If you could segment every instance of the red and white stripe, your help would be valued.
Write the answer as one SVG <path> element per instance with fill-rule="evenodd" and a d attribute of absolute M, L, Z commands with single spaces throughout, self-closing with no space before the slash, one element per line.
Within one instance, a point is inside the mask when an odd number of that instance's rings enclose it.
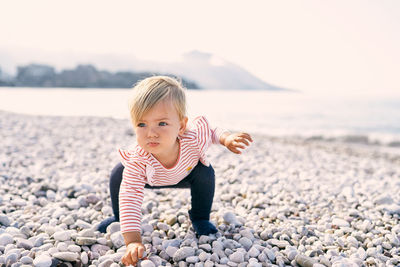
<path fill-rule="evenodd" d="M 174 167 L 167 169 L 156 159 L 149 153 L 137 145 L 131 150 L 119 150 L 122 162 L 124 166 L 123 179 L 121 183 L 119 197 L 121 232 L 125 232 L 140 231 L 141 215 L 141 209 L 144 193 L 144 185 L 147 183 L 151 185 L 158 186 L 174 185 L 178 183 L 188 175 L 193 168 L 197 165 L 199 160 L 205 160 L 206 151 L 210 144 L 219 144 L 219 138 L 226 130 L 219 128 L 211 128 L 206 118 L 201 115 L 192 121 L 193 128 L 187 130 L 183 135 L 178 137 L 180 141 L 180 155 L 176 165 Z M 154 170 L 152 177 L 147 177 L 146 172 L 147 167 Z"/>

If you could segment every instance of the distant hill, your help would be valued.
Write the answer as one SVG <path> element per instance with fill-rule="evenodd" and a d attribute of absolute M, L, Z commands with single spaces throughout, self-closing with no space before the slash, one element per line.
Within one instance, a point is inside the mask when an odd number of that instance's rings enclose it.
<path fill-rule="evenodd" d="M 8 78 L 7 80 L 0 80 L 0 86 L 12 86 L 35 87 L 61 87 L 84 88 L 130 88 L 138 81 L 150 76 L 161 75 L 175 76 L 175 75 L 145 72 L 126 72 L 128 71 L 112 73 L 108 71 L 98 70 L 92 65 L 79 65 L 74 69 L 69 69 L 58 72 L 52 66 L 40 64 L 30 64 L 26 66 L 19 66 L 15 77 Z M 199 89 L 199 86 L 194 82 L 182 78 L 182 84 L 189 89 Z M 1 69 L 0 71 L 0 79 L 1 77 Z"/>
<path fill-rule="evenodd" d="M 160 63 L 153 65 L 154 70 L 161 71 L 166 71 L 176 73 L 196 82 L 203 88 L 210 89 L 247 89 L 270 90 L 285 90 L 284 88 L 278 87 L 265 82 L 250 73 L 241 67 L 226 61 L 210 54 L 197 51 L 193 51 L 184 55 L 183 61 L 174 63 Z"/>
<path fill-rule="evenodd" d="M 18 65 L 27 66 L 31 62 L 45 62 L 55 66 L 59 73 L 66 71 L 62 76 L 68 76 L 67 71 L 73 70 L 70 66 L 76 66 L 80 62 L 88 62 L 84 66 L 92 65 L 107 72 L 120 73 L 112 77 L 113 81 L 119 80 L 118 76 L 131 76 L 127 73 L 145 73 L 149 74 L 164 73 L 171 73 L 175 76 L 181 77 L 184 82 L 195 84 L 196 88 L 207 89 L 228 89 L 288 90 L 284 88 L 270 84 L 258 78 L 243 68 L 228 61 L 219 58 L 215 55 L 198 51 L 194 51 L 184 54 L 182 60 L 174 62 L 164 62 L 144 60 L 131 55 L 115 54 L 65 53 L 54 53 L 47 51 L 37 50 L 22 50 L 17 53 L 2 49 L 0 52 L 0 61 L 5 72 L 11 73 L 12 68 Z M 101 85 L 107 87 L 126 87 L 127 85 L 119 85 L 122 81 L 115 83 L 104 80 L 103 77 L 111 77 L 103 71 L 98 71 L 99 79 L 102 80 Z M 4 84 L 10 84 L 9 78 Z M 131 82 L 129 77 L 128 84 Z M 93 87 L 91 84 L 87 87 Z M 195 86 L 188 86 L 190 88 Z"/>

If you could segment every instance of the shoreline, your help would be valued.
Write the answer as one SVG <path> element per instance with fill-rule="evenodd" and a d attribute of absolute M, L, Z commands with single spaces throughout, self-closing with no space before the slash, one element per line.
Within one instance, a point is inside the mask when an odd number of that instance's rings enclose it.
<path fill-rule="evenodd" d="M 296 142 L 305 142 L 329 144 L 347 145 L 357 147 L 361 147 L 365 146 L 380 150 L 385 150 L 389 153 L 395 154 L 400 153 L 400 140 L 393 136 L 391 138 L 385 137 L 392 140 L 390 141 L 381 139 L 371 138 L 368 133 L 362 134 L 347 134 L 339 135 L 341 134 L 326 136 L 328 135 L 316 134 L 305 135 L 293 134 L 281 134 L 283 135 L 276 134 L 270 135 L 262 133 L 253 133 L 250 131 L 249 133 L 255 136 L 260 136 L 258 137 L 279 140 L 292 140 Z M 127 118 L 122 118 L 110 116 L 102 116 L 88 115 L 84 116 L 80 115 L 49 115 L 29 114 L 13 112 L 0 109 L 0 114 L 13 114 L 21 116 L 46 117 L 67 118 L 95 118 L 109 120 L 126 121 L 130 120 Z"/>
<path fill-rule="evenodd" d="M 387 147 L 261 135 L 253 135 L 253 144 L 239 156 L 220 146 L 211 146 L 208 153 L 216 174 L 216 189 L 210 218 L 219 230 L 218 234 L 198 238 L 193 233 L 187 211 L 190 207 L 190 190 L 146 190 L 142 213 L 142 237 L 152 264 L 143 266 L 193 266 L 200 263 L 204 266 L 300 266 L 304 260 L 326 266 L 378 265 L 393 266 L 400 264 L 400 196 L 400 156 Z M 104 234 L 94 231 L 98 223 L 112 214 L 108 189 L 109 173 L 118 161 L 117 148 L 129 146 L 134 138 L 129 120 L 95 117 L 33 116 L 0 111 L 0 124 L 2 143 L 0 153 L 0 264 L 23 262 L 29 265 L 67 262 L 87 266 L 116 266 L 126 249 L 117 222 Z"/>

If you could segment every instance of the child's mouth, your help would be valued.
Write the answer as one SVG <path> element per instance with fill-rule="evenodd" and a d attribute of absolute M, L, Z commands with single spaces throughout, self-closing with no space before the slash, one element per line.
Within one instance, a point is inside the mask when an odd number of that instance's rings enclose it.
<path fill-rule="evenodd" d="M 148 146 L 153 147 L 157 146 L 160 144 L 156 142 L 150 142 L 149 141 Z"/>

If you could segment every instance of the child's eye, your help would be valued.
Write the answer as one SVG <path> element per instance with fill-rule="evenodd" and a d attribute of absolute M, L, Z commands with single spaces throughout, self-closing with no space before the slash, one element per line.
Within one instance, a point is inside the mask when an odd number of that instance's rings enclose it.
<path fill-rule="evenodd" d="M 160 122 L 159 125 L 162 126 L 166 126 L 168 124 L 165 122 Z"/>
<path fill-rule="evenodd" d="M 144 123 L 140 123 L 136 126 L 140 127 L 144 127 L 146 125 Z"/>

